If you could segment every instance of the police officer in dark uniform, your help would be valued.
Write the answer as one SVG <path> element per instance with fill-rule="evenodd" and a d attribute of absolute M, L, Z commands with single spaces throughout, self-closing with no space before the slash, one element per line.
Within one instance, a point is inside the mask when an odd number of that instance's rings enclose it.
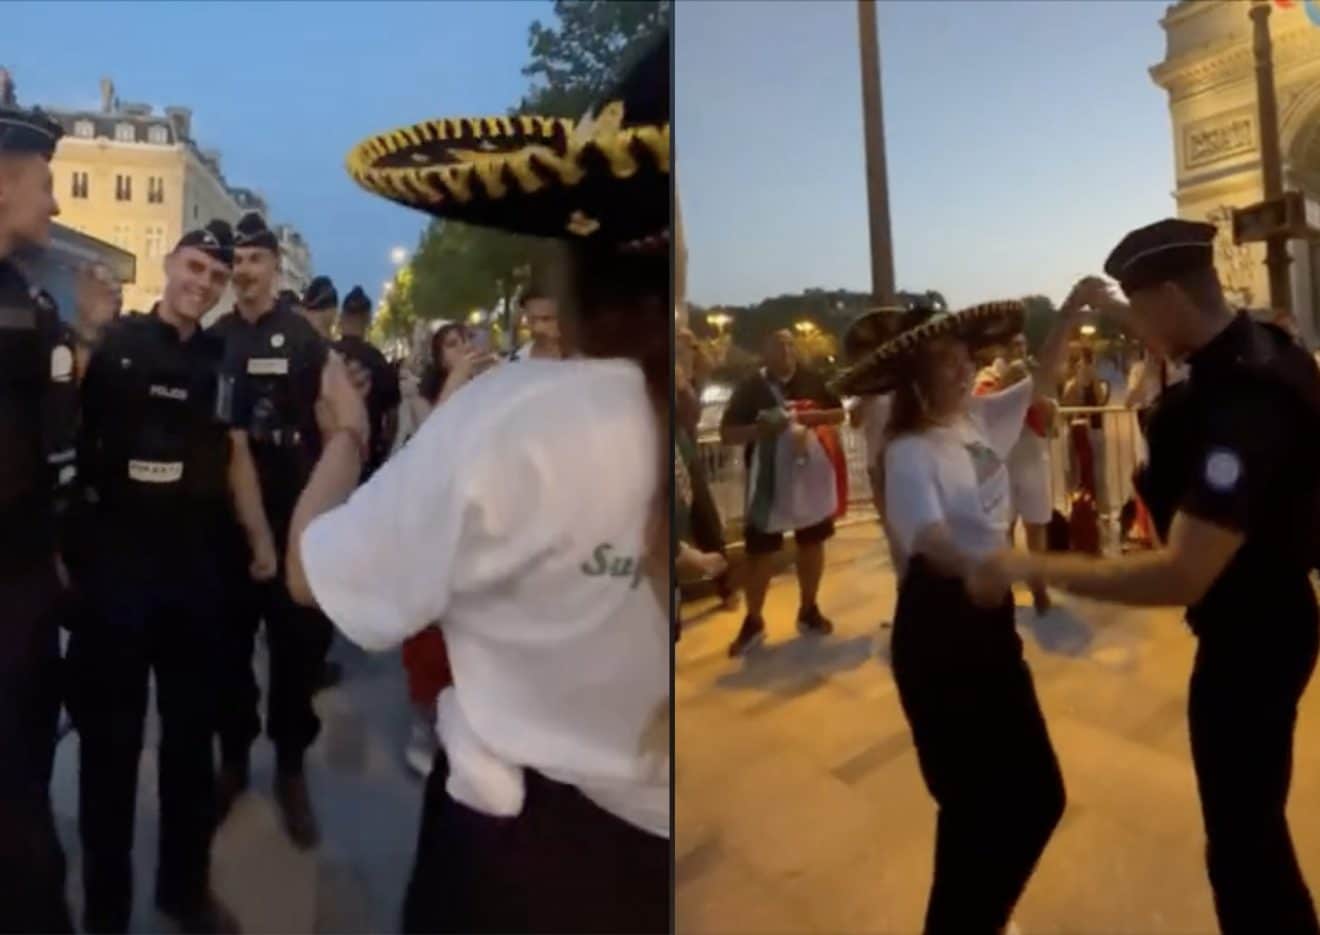
<path fill-rule="evenodd" d="M 60 702 L 58 621 L 64 590 L 58 569 L 59 513 L 69 502 L 76 474 L 73 444 L 77 415 L 77 390 L 72 337 L 49 296 L 30 285 L 11 259 L 15 249 L 47 244 L 51 218 L 59 213 L 52 191 L 49 163 L 62 130 L 42 113 L 0 107 L 0 931 L 68 932 L 73 930 L 64 897 L 65 862 L 55 831 L 49 791 Z"/>
<path fill-rule="evenodd" d="M 91 358 L 83 384 L 83 425 L 79 440 L 79 468 L 88 504 L 86 559 L 74 571 L 87 606 L 69 645 L 70 703 L 80 738 L 80 834 L 82 838 L 85 928 L 92 932 L 126 932 L 131 918 L 134 815 L 150 673 L 154 672 L 161 733 L 159 756 L 160 823 L 156 905 L 188 932 L 237 932 L 235 918 L 209 892 L 209 857 L 216 812 L 213 740 L 223 632 L 221 563 L 215 545 L 230 521 L 231 473 L 230 422 L 234 388 L 222 372 L 224 342 L 199 324 L 228 286 L 233 259 L 232 234 L 225 221 L 186 234 L 167 258 L 163 298 L 149 315 L 129 315 L 111 325 Z"/>
<path fill-rule="evenodd" d="M 397 372 L 388 363 L 381 352 L 367 340 L 366 335 L 371 319 L 371 303 L 361 286 L 355 286 L 345 297 L 339 323 L 340 339 L 334 347 L 349 361 L 355 362 L 371 376 L 367 400 L 368 415 L 371 435 L 369 456 L 364 466 L 363 477 L 364 482 L 383 464 L 391 449 L 397 425 L 397 409 L 402 400 Z"/>
<path fill-rule="evenodd" d="M 310 282 L 299 303 L 302 313 L 317 332 L 327 340 L 331 340 L 335 319 L 339 312 L 339 301 L 337 292 L 330 278 L 325 276 L 317 276 Z"/>
<path fill-rule="evenodd" d="M 237 306 L 213 324 L 211 331 L 225 342 L 226 369 L 242 382 L 235 413 L 235 444 L 250 451 L 258 475 L 263 528 L 246 539 L 283 557 L 293 507 L 318 453 L 314 404 L 329 347 L 304 318 L 276 300 L 275 285 L 279 261 L 279 244 L 260 216 L 250 212 L 236 225 L 234 278 Z M 270 664 L 266 727 L 277 755 L 276 797 L 288 832 L 297 846 L 310 849 L 320 838 L 303 771 L 304 753 L 320 729 L 311 701 L 331 637 L 331 628 L 321 615 L 292 603 L 281 575 L 255 580 L 243 562 L 231 562 L 228 673 L 222 686 L 221 713 L 218 730 L 222 760 L 218 783 L 221 820 L 249 782 L 249 749 L 260 730 L 258 691 L 251 665 L 256 629 L 264 621 Z M 242 536 L 231 536 L 241 551 Z"/>
<path fill-rule="evenodd" d="M 1188 698 L 1191 742 L 1207 838 L 1207 864 L 1220 925 L 1224 932 L 1316 933 L 1320 928 L 1293 850 L 1286 814 L 1297 704 L 1314 670 L 1318 641 L 1317 604 L 1308 573 L 1316 565 L 1320 480 L 1320 370 L 1285 331 L 1229 309 L 1213 266 L 1213 225 L 1169 219 L 1130 233 L 1115 249 L 1104 267 L 1128 296 L 1130 306 L 1115 298 L 1100 279 L 1084 282 L 1090 306 L 1115 316 L 1160 355 L 1189 364 L 1190 378 L 1162 394 L 1148 422 L 1149 461 L 1135 479 L 1162 543 L 1151 552 L 1119 559 L 1010 555 L 991 562 L 985 572 L 1052 584 L 1081 595 L 1134 605 L 1187 606 L 1187 621 L 1199 642 Z"/>

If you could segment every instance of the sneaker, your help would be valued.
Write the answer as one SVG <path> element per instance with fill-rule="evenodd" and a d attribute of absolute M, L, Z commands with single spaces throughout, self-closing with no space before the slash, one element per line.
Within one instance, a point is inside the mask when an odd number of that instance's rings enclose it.
<path fill-rule="evenodd" d="M 736 658 L 744 655 L 764 641 L 765 637 L 764 622 L 759 618 L 748 615 L 744 620 L 736 639 L 729 645 L 728 654 L 730 658 Z"/>
<path fill-rule="evenodd" d="M 800 633 L 804 635 L 811 634 L 821 636 L 830 635 L 834 629 L 832 622 L 822 614 L 816 606 L 805 608 L 800 611 L 797 622 L 797 627 Z"/>
<path fill-rule="evenodd" d="M 405 760 L 410 767 L 423 778 L 429 776 L 437 749 L 437 742 L 433 726 L 418 719 L 412 725 L 409 740 L 405 750 Z"/>

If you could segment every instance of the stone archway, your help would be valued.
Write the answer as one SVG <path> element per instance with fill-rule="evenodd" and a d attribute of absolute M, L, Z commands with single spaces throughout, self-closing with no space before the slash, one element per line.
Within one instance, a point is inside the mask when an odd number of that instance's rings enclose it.
<path fill-rule="evenodd" d="M 1153 80 L 1168 93 L 1174 142 L 1177 216 L 1210 221 L 1220 227 L 1215 260 L 1227 292 L 1240 305 L 1265 305 L 1269 297 L 1263 245 L 1236 246 L 1231 239 L 1231 210 L 1263 198 L 1250 5 L 1242 0 L 1182 0 L 1168 8 L 1161 24 L 1166 33 L 1166 58 L 1150 70 Z M 1291 9 L 1272 8 L 1270 19 L 1285 187 L 1302 190 L 1320 206 L 1320 34 L 1299 5 Z M 1299 327 L 1309 345 L 1320 344 L 1320 253 L 1300 241 L 1292 245 L 1293 306 Z"/>

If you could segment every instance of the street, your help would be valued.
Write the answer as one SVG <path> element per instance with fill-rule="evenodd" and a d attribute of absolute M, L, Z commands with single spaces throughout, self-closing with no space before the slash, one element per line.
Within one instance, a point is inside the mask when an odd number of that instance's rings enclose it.
<path fill-rule="evenodd" d="M 797 587 L 791 571 L 775 579 L 766 608 L 767 644 L 745 661 L 728 660 L 725 653 L 742 613 L 719 612 L 710 600 L 687 605 L 676 665 L 676 928 L 683 933 L 919 932 L 931 873 L 935 809 L 926 791 L 887 662 L 872 656 L 877 625 L 893 611 L 895 579 L 874 524 L 844 527 L 830 544 L 820 606 L 836 625 L 834 637 L 810 643 L 796 634 Z M 1028 594 L 1017 596 L 1019 625 L 1068 790 L 1068 809 L 1014 916 L 1023 933 L 1209 933 L 1216 929 L 1202 852 L 1203 838 L 1185 719 L 1186 689 L 1195 644 L 1175 611 L 1129 611 L 1067 599 L 1043 626 L 1035 627 Z M 1313 887 L 1320 885 L 1320 693 L 1313 684 L 1303 700 L 1289 813 L 1303 871 Z"/>
<path fill-rule="evenodd" d="M 337 637 L 332 656 L 345 666 L 344 682 L 316 698 L 323 730 L 308 755 L 308 779 L 322 831 L 322 846 L 311 854 L 296 850 L 285 835 L 270 791 L 275 767 L 272 746 L 263 735 L 253 746 L 253 783 L 220 831 L 214 846 L 212 876 L 216 893 L 236 913 L 245 933 L 355 933 L 398 930 L 401 901 L 412 863 L 420 815 L 422 783 L 402 762 L 410 713 L 399 653 L 368 656 Z M 159 732 L 153 701 L 140 771 L 135 842 L 135 911 L 131 932 L 153 933 L 171 930 L 153 909 L 157 835 L 156 748 Z M 59 833 L 69 862 L 69 895 L 80 926 L 82 900 L 77 839 L 77 733 L 65 738 L 58 752 L 52 789 Z M 255 665 L 265 690 L 266 656 L 259 639 Z"/>

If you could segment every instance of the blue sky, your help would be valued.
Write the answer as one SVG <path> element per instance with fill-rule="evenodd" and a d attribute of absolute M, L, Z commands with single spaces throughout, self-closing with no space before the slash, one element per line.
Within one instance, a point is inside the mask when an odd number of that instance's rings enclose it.
<path fill-rule="evenodd" d="M 1061 301 L 1077 275 L 1098 271 L 1109 249 L 1128 229 L 1174 213 L 1172 138 L 1166 94 L 1151 81 L 1147 70 L 1163 58 L 1165 0 L 999 2 L 990 0 L 917 0 L 878 3 L 891 213 L 898 287 L 911 290 L 940 289 L 954 305 L 1039 292 Z M 689 254 L 689 299 L 700 304 L 741 304 L 810 287 L 870 290 L 856 5 L 852 1 L 798 2 L 679 2 L 676 15 L 676 166 Z"/>
<path fill-rule="evenodd" d="M 346 152 L 371 133 L 431 117 L 501 113 L 520 98 L 529 83 L 519 72 L 527 60 L 527 31 L 532 19 L 552 20 L 551 3 L 503 1 L 467 3 L 4 3 L 0 61 L 13 75 L 21 104 L 96 108 L 100 77 L 112 77 L 120 100 L 191 106 L 195 136 L 203 147 L 220 149 L 223 169 L 231 184 L 257 189 L 267 197 L 274 220 L 294 223 L 309 240 L 316 272 L 333 276 L 342 295 L 358 282 L 375 298 L 392 271 L 388 253 L 394 244 L 413 247 L 428 218 L 365 193 L 352 182 L 342 166 Z"/>

